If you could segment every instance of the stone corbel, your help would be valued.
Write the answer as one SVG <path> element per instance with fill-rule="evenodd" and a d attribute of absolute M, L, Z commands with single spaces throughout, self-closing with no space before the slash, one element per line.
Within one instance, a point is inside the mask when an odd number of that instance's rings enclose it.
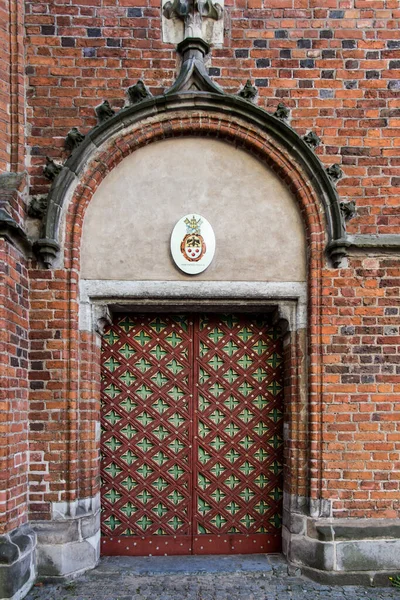
<path fill-rule="evenodd" d="M 112 316 L 110 311 L 108 305 L 93 305 L 92 310 L 92 320 L 95 332 L 102 336 L 104 335 L 106 328 L 112 324 Z"/>
<path fill-rule="evenodd" d="M 296 316 L 296 308 L 293 301 L 280 301 L 273 315 L 273 322 L 279 329 L 283 337 L 287 334 L 296 330 L 297 329 Z"/>
<path fill-rule="evenodd" d="M 331 241 L 327 247 L 327 253 L 332 262 L 334 268 L 340 267 L 344 258 L 348 256 L 348 248 L 352 245 L 344 236 L 343 238 Z"/>
<path fill-rule="evenodd" d="M 49 268 L 52 266 L 53 262 L 57 257 L 60 249 L 60 245 L 54 239 L 46 238 L 41 238 L 34 243 L 33 248 L 35 252 L 43 261 L 46 267 Z"/>
<path fill-rule="evenodd" d="M 279 331 L 282 336 L 285 336 L 287 332 L 288 334 L 289 328 L 289 323 L 287 319 L 278 319 L 276 323 L 275 324 Z"/>

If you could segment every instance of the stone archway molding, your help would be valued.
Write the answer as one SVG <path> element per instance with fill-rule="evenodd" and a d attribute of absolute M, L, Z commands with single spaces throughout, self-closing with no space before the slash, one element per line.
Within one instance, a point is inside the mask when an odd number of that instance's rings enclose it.
<path fill-rule="evenodd" d="M 57 172 L 48 196 L 48 204 L 41 237 L 35 244 L 35 250 L 47 267 L 51 267 L 60 250 L 60 226 L 62 213 L 72 190 L 77 186 L 88 164 L 107 143 L 117 136 L 123 136 L 133 127 L 147 120 L 155 121 L 167 118 L 178 111 L 188 116 L 203 113 L 215 118 L 229 118 L 232 124 L 236 122 L 246 123 L 250 130 L 255 127 L 264 132 L 265 138 L 284 151 L 303 172 L 321 203 L 325 217 L 327 253 L 335 267 L 346 254 L 347 248 L 357 242 L 346 237 L 345 217 L 342 212 L 335 183 L 340 176 L 340 168 L 336 165 L 326 168 L 314 151 L 320 141 L 312 131 L 302 138 L 286 121 L 287 110 L 271 114 L 253 103 L 255 89 L 249 84 L 237 95 L 226 94 L 209 78 L 204 65 L 204 57 L 209 48 L 204 40 L 186 39 L 178 48 L 183 57 L 181 71 L 174 85 L 162 95 L 153 97 L 141 82 L 128 90 L 132 103 L 114 115 L 108 104 L 104 112 L 110 111 L 97 126 L 93 128 L 75 148 L 63 167 L 52 164 Z"/>

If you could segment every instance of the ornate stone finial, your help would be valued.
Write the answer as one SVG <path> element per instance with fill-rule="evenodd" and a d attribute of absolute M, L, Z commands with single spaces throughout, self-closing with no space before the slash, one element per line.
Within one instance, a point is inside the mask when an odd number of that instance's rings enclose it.
<path fill-rule="evenodd" d="M 274 116 L 282 120 L 284 120 L 288 119 L 290 115 L 290 111 L 286 106 L 284 103 L 280 102 L 277 107 L 276 111 L 274 112 Z"/>
<path fill-rule="evenodd" d="M 138 103 L 148 98 L 152 97 L 152 95 L 145 85 L 142 80 L 138 80 L 136 84 L 129 87 L 127 91 L 130 103 L 133 105 Z"/>
<path fill-rule="evenodd" d="M 115 113 L 115 112 L 111 107 L 108 100 L 105 100 L 104 102 L 96 107 L 95 110 L 98 120 L 98 124 L 100 124 L 112 117 Z"/>
<path fill-rule="evenodd" d="M 79 132 L 78 128 L 74 127 L 72 127 L 70 131 L 68 133 L 65 140 L 65 147 L 71 155 L 75 148 L 76 148 L 81 144 L 84 139 L 85 136 Z"/>
<path fill-rule="evenodd" d="M 341 179 L 343 175 L 343 173 L 339 165 L 340 164 L 335 163 L 327 168 L 326 171 L 330 179 L 335 183 Z"/>
<path fill-rule="evenodd" d="M 314 131 L 309 131 L 303 138 L 303 139 L 307 144 L 307 145 L 313 149 L 315 149 L 321 144 L 321 140 Z"/>
<path fill-rule="evenodd" d="M 45 177 L 51 181 L 55 179 L 62 169 L 62 165 L 55 163 L 51 158 L 47 157 L 46 158 L 46 164 L 43 170 Z"/>
<path fill-rule="evenodd" d="M 221 5 L 217 2 L 213 2 L 210 0 L 197 0 L 197 8 L 199 12 L 203 17 L 210 18 L 216 20 L 220 20 L 223 16 L 223 9 Z"/>
<path fill-rule="evenodd" d="M 257 87 L 253 86 L 250 79 L 248 79 L 246 83 L 242 89 L 238 92 L 238 96 L 243 98 L 249 101 L 253 101 L 255 98 L 258 92 Z"/>
<path fill-rule="evenodd" d="M 48 202 L 47 195 L 40 195 L 32 197 L 28 207 L 28 216 L 34 218 L 38 219 L 42 219 L 46 213 Z"/>
<path fill-rule="evenodd" d="M 174 18 L 178 18 L 185 21 L 190 13 L 198 13 L 200 17 L 209 18 L 215 20 L 220 20 L 223 15 L 223 9 L 220 4 L 211 0 L 174 0 L 171 2 L 170 0 L 164 4 L 163 11 L 164 16 L 168 19 Z M 196 36 L 185 36 L 188 37 L 198 37 Z"/>
<path fill-rule="evenodd" d="M 163 41 L 167 42 L 178 43 L 188 38 L 198 38 L 210 43 L 222 43 L 223 37 L 223 27 L 214 28 L 213 22 L 222 21 L 224 12 L 223 5 L 223 0 L 216 1 L 210 0 L 164 0 L 163 5 Z M 181 25 L 177 25 L 180 21 Z"/>
<path fill-rule="evenodd" d="M 356 206 L 355 201 L 351 201 L 347 202 L 341 202 L 340 205 L 340 209 L 344 218 L 346 222 L 352 219 L 356 214 Z"/>

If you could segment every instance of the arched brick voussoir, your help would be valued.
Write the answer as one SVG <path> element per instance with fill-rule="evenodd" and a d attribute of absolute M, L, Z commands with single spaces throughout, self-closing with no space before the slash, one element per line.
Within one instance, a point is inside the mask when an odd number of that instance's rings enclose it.
<path fill-rule="evenodd" d="M 65 240 L 64 257 L 69 263 L 68 251 L 79 252 L 81 228 L 86 207 L 94 193 L 107 174 L 127 156 L 141 147 L 157 141 L 173 137 L 190 136 L 210 137 L 228 142 L 252 154 L 277 173 L 290 189 L 297 200 L 302 214 L 309 246 L 320 251 L 325 244 L 343 238 L 344 229 L 336 191 L 321 162 L 314 152 L 292 128 L 272 115 L 248 102 L 233 96 L 218 96 L 211 94 L 186 93 L 175 97 L 157 97 L 122 110 L 109 120 L 92 130 L 66 163 L 50 192 L 44 239 L 39 241 L 59 247 L 60 239 Z"/>

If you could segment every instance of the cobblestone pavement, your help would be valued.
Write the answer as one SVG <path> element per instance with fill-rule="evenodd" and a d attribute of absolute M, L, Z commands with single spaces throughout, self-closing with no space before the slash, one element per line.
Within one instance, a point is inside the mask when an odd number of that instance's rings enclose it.
<path fill-rule="evenodd" d="M 400 591 L 393 587 L 381 588 L 369 588 L 350 586 L 329 586 L 317 584 L 300 576 L 289 576 L 286 564 L 280 555 L 254 556 L 206 557 L 162 557 L 158 558 L 108 557 L 102 559 L 98 567 L 92 571 L 69 583 L 36 585 L 24 600 L 285 600 L 379 600 L 400 599 Z"/>

